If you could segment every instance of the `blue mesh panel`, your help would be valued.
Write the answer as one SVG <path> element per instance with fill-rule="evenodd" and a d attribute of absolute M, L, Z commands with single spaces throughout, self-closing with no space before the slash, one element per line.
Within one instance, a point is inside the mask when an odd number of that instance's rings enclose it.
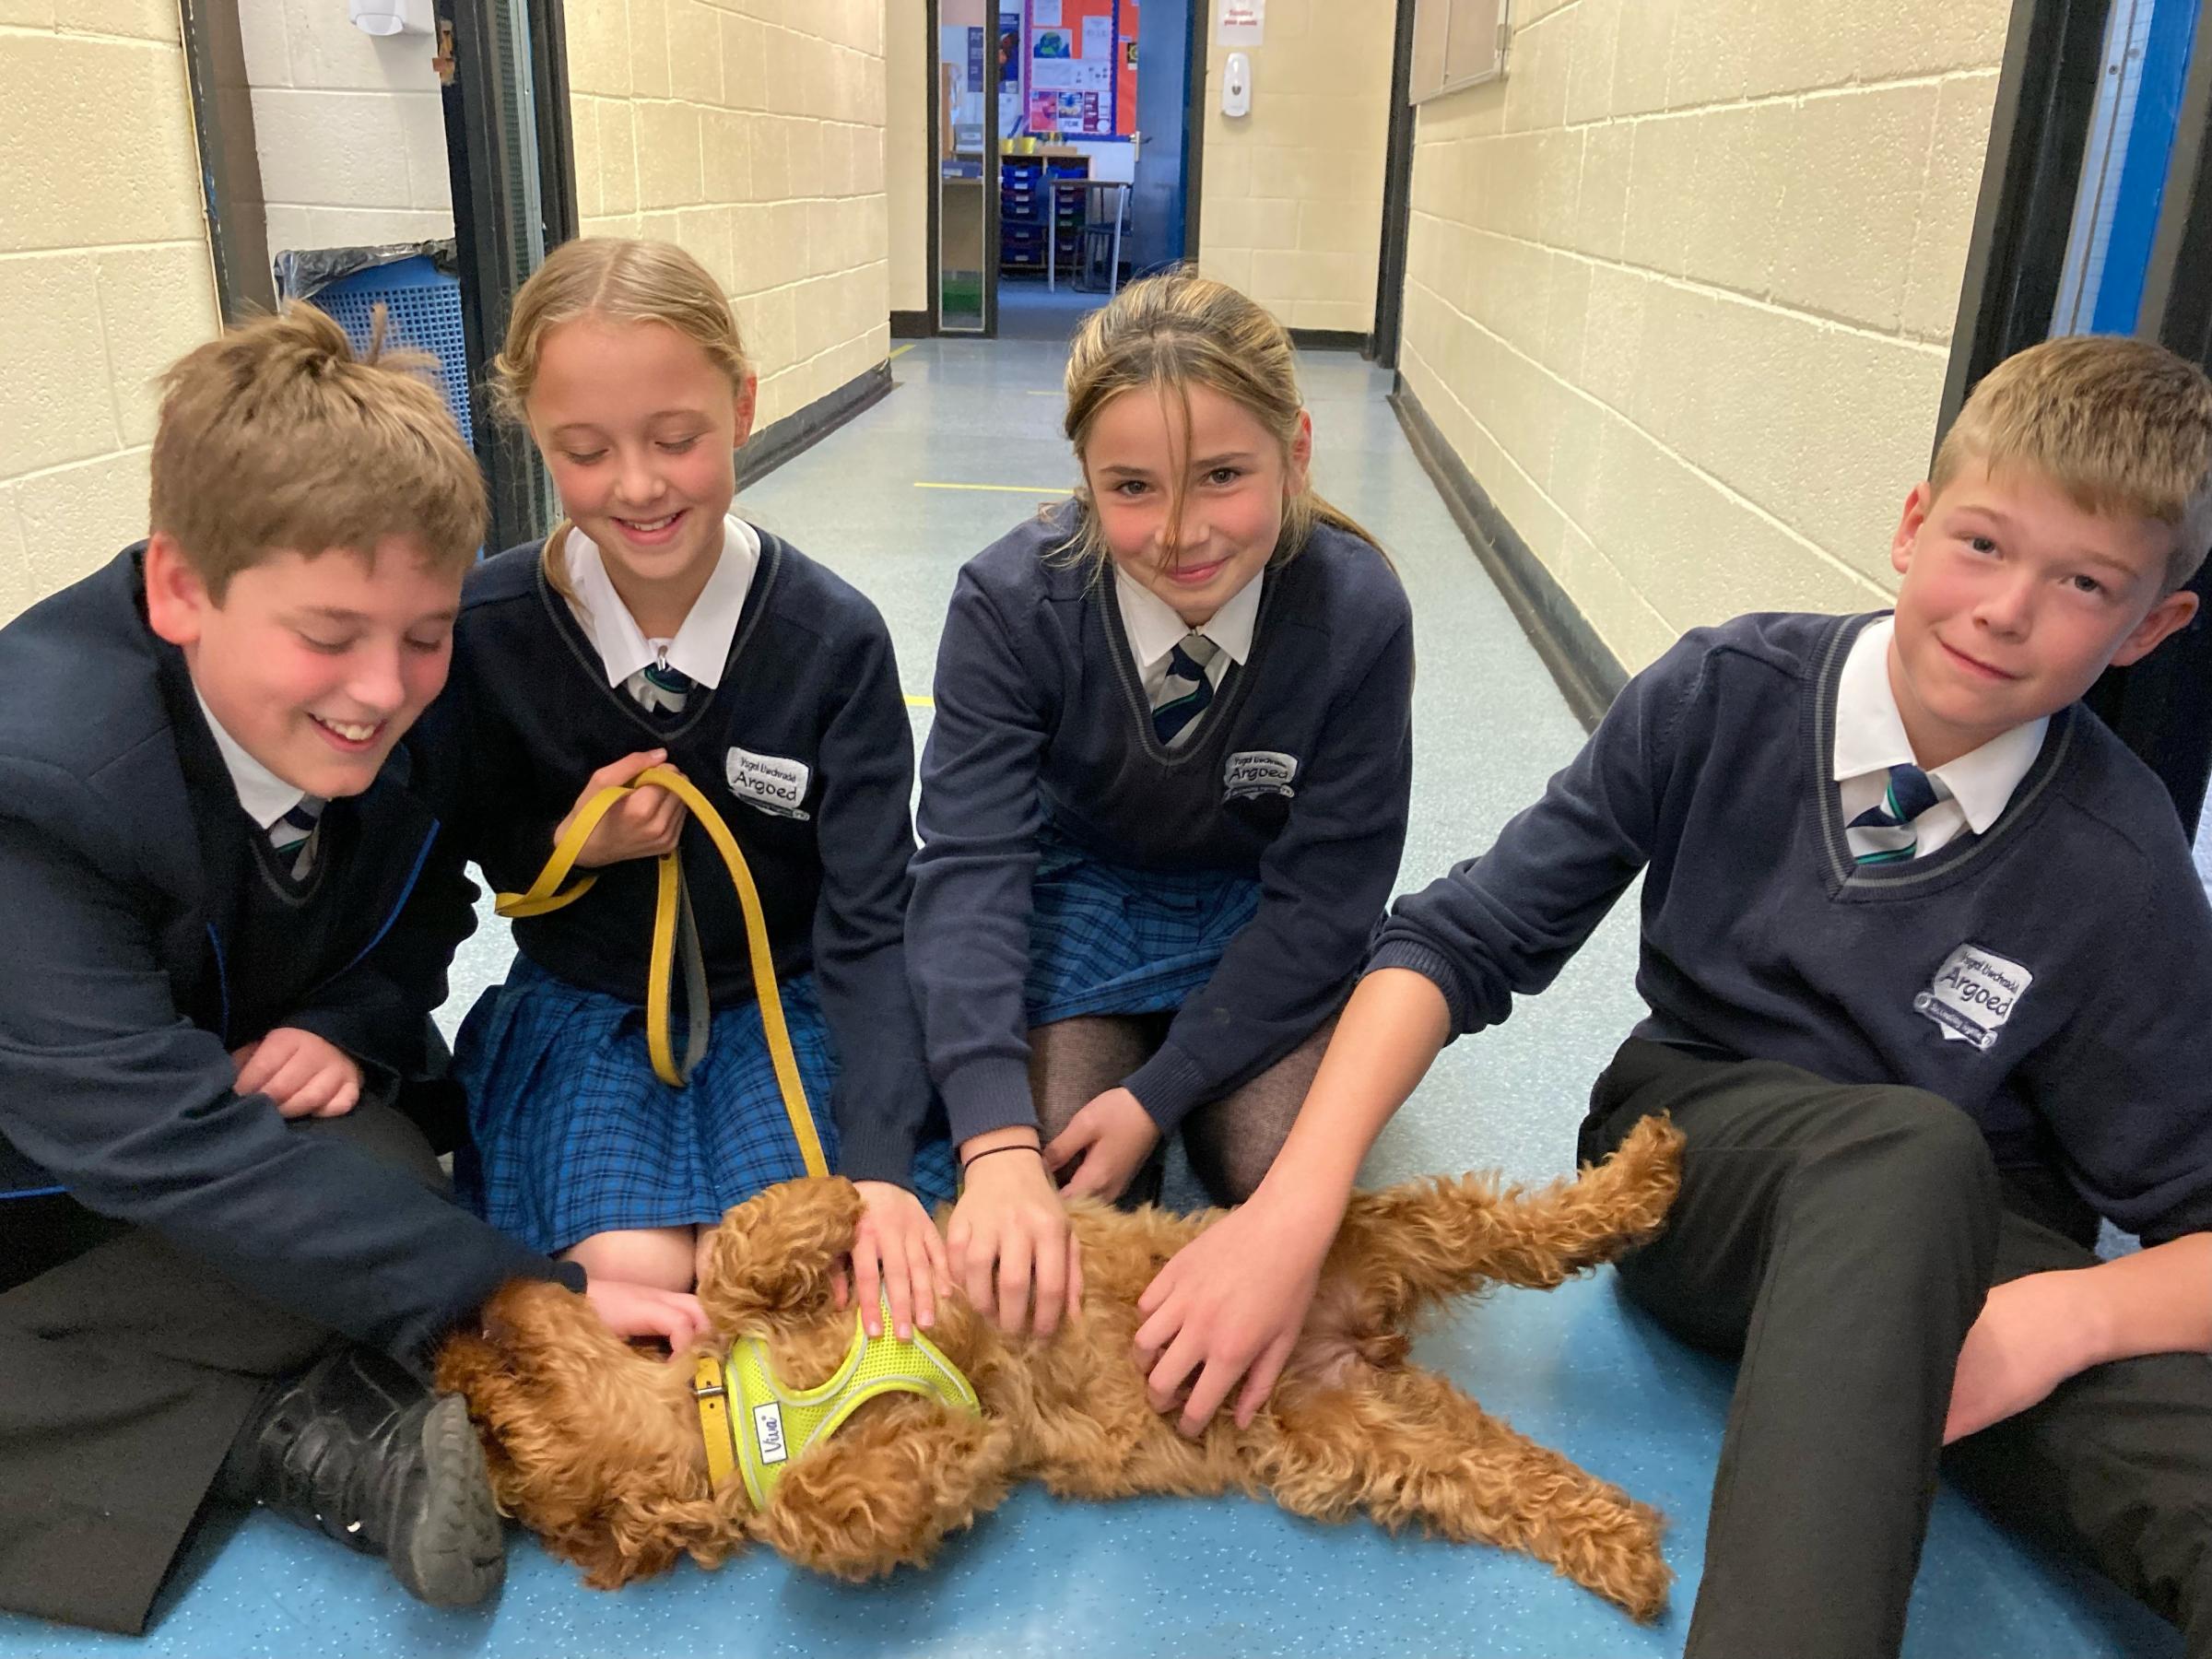
<path fill-rule="evenodd" d="M 458 278 L 441 273 L 428 257 L 417 256 L 352 274 L 319 289 L 312 300 L 339 323 L 359 347 L 367 347 L 375 304 L 383 303 L 388 312 L 387 339 L 436 355 L 440 365 L 440 380 L 445 401 L 465 439 L 474 442 Z"/>

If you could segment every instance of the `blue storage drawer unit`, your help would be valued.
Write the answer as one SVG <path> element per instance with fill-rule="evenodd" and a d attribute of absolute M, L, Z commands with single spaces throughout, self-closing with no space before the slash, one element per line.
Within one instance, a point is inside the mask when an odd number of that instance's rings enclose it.
<path fill-rule="evenodd" d="M 458 277 L 440 271 L 429 256 L 417 255 L 342 276 L 313 293 L 311 300 L 338 322 L 359 348 L 366 348 L 371 334 L 374 306 L 382 302 L 388 310 L 387 340 L 429 353 L 438 359 L 441 390 L 465 440 L 473 443 L 473 427 L 467 375 Z"/>

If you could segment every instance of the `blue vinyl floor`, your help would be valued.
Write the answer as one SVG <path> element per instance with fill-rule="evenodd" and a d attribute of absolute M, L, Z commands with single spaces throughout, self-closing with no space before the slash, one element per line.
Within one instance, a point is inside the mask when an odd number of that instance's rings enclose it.
<path fill-rule="evenodd" d="M 1671 1612 L 1647 1630 L 1522 1555 L 1385 1535 L 1365 1523 L 1327 1529 L 1243 1500 L 1065 1504 L 1028 1489 L 949 1547 L 935 1571 L 862 1590 L 808 1578 L 763 1555 L 705 1574 L 688 1566 L 613 1595 L 593 1592 L 518 1534 L 505 1591 L 489 1608 L 446 1615 L 412 1605 L 380 1567 L 260 1515 L 199 1536 L 143 1642 L 0 1618 L 0 1659 L 34 1654 L 581 1656 L 963 1654 L 1134 1659 L 1153 1655 L 1657 1655 L 1680 1652 L 1699 1575 L 1708 1492 L 1731 1385 L 1731 1369 L 1684 1348 L 1625 1303 L 1604 1274 L 1548 1295 L 1512 1290 L 1460 1311 L 1425 1338 L 1421 1355 L 1524 1431 L 1665 1512 L 1677 1586 Z M 919 343 L 896 356 L 894 394 L 746 493 L 743 510 L 841 571 L 875 598 L 891 622 L 909 693 L 927 694 L 939 623 L 959 564 L 1074 477 L 1058 425 L 1062 350 L 1047 342 Z M 1304 359 L 1321 489 L 1382 537 L 1413 595 L 1418 632 L 1416 810 L 1401 885 L 1421 882 L 1482 846 L 1577 746 L 1582 734 L 1412 456 L 1383 399 L 1388 376 L 1345 353 Z M 1624 904 L 1547 994 L 1497 1030 L 1450 1050 L 1371 1158 L 1368 1182 L 1486 1165 L 1536 1178 L 1567 1170 L 1588 1085 L 1635 1017 L 1632 907 Z M 1937 1502 L 1904 1647 L 1909 1655 L 2047 1659 L 2178 1654 L 2174 1635 L 2094 1575 L 2018 1544 L 1947 1489 Z M 511 954 L 495 924 L 473 939 L 456 974 L 453 1020 Z"/>

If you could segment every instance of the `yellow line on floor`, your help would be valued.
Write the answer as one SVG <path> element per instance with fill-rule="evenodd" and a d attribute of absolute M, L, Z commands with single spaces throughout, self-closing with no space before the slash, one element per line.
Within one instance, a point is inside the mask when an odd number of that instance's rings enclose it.
<path fill-rule="evenodd" d="M 922 708 L 934 708 L 934 696 L 908 694 L 904 698 L 904 701 L 908 707 Z"/>
<path fill-rule="evenodd" d="M 1065 484 L 1052 486 L 1013 486 L 998 484 L 915 481 L 914 488 L 935 489 L 1002 492 L 1045 496 L 1063 496 L 1072 493 L 1072 487 Z"/>
<path fill-rule="evenodd" d="M 914 344 L 911 342 L 889 351 L 887 357 L 887 360 L 894 359 L 904 353 L 914 348 Z"/>

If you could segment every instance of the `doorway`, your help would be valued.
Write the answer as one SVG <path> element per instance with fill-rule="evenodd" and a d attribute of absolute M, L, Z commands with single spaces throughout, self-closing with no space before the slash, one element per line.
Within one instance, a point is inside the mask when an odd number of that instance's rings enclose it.
<path fill-rule="evenodd" d="M 938 333 L 1062 341 L 1124 280 L 1194 255 L 1198 123 L 1193 119 L 1193 86 L 1203 87 L 1206 0 L 935 0 L 931 18 L 933 325 Z"/>
<path fill-rule="evenodd" d="M 469 430 L 486 477 L 490 512 L 487 547 L 493 551 L 546 535 L 559 516 L 550 477 L 527 434 L 493 417 L 488 403 L 491 359 L 498 353 L 515 293 L 552 249 L 580 233 L 563 15 L 558 0 L 434 0 L 441 47 L 453 61 L 441 76 L 467 384 L 477 405 Z"/>
<path fill-rule="evenodd" d="M 2198 0 L 2016 0 L 1961 300 L 1941 425 L 1947 428 L 1971 386 L 2001 359 L 2054 334 L 2115 331 L 2158 341 L 2201 364 L 2212 365 L 2212 147 L 2205 143 L 2212 97 L 2212 13 Z M 2212 761 L 2212 624 L 2200 619 L 2134 667 L 2109 670 L 2088 696 L 2090 706 L 2164 781 L 2212 887 L 2212 839 L 2198 833 Z M 2202 606 L 2212 606 L 2212 565 L 2191 582 Z"/>
<path fill-rule="evenodd" d="M 997 218 L 992 199 L 994 169 L 987 164 L 997 150 L 997 100 L 990 95 L 992 0 L 933 0 L 930 16 L 932 182 L 932 312 L 935 332 L 986 336 L 995 333 L 995 292 L 992 274 L 996 253 Z"/>

